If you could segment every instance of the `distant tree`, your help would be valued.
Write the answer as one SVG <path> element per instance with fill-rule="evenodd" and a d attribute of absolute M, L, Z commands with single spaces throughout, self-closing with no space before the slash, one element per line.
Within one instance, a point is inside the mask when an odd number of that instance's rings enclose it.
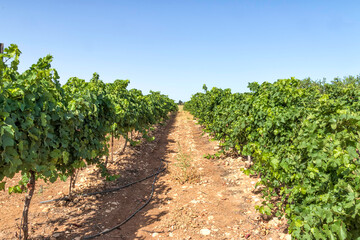
<path fill-rule="evenodd" d="M 179 105 L 183 105 L 185 103 L 183 101 L 179 100 L 177 104 Z"/>

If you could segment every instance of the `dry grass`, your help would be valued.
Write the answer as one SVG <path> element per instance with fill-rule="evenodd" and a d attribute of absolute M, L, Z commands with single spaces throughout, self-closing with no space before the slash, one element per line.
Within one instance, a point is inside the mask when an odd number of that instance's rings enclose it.
<path fill-rule="evenodd" d="M 177 162 L 173 165 L 175 165 L 173 172 L 174 179 L 182 184 L 189 183 L 196 183 L 200 181 L 200 176 L 197 171 L 195 167 L 192 164 L 192 159 L 191 154 L 188 154 L 184 153 L 182 149 L 180 144 L 178 142 L 178 147 Z"/>

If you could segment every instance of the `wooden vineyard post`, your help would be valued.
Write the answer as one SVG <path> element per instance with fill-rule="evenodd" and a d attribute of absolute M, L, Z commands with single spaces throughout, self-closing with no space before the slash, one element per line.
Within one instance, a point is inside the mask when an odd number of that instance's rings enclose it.
<path fill-rule="evenodd" d="M 113 163 L 114 148 L 114 134 L 112 131 L 111 138 L 111 162 Z"/>
<path fill-rule="evenodd" d="M 4 43 L 0 43 L 0 54 L 3 54 L 4 52 Z M 0 58 L 1 62 L 3 62 L 3 58 L 2 57 Z"/>

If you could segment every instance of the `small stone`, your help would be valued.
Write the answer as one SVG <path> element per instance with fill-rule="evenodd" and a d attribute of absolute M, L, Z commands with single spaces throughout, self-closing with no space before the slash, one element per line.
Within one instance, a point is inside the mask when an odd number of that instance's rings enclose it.
<path fill-rule="evenodd" d="M 266 214 L 261 214 L 262 219 L 266 221 L 270 220 L 272 217 Z"/>
<path fill-rule="evenodd" d="M 49 207 L 45 207 L 42 211 L 43 212 L 47 212 L 51 209 Z"/>
<path fill-rule="evenodd" d="M 60 237 L 61 237 L 62 233 L 60 232 L 56 232 L 58 233 L 54 233 L 52 237 L 56 239 Z"/>
<path fill-rule="evenodd" d="M 200 234 L 205 236 L 210 235 L 211 231 L 208 229 L 201 229 L 200 232 Z"/>
<path fill-rule="evenodd" d="M 159 235 L 157 232 L 153 232 L 155 233 L 152 233 L 152 237 L 155 237 Z"/>

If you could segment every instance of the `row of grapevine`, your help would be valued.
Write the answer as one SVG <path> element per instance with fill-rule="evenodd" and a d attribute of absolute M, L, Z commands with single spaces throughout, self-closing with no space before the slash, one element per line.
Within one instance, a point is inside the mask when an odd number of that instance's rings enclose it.
<path fill-rule="evenodd" d="M 204 84 L 205 93 L 196 93 L 185 105 L 185 109 L 191 112 L 213 137 L 220 141 L 224 149 L 252 157 L 254 164 L 247 172 L 260 174 L 261 178 L 260 184 L 267 186 L 263 192 L 265 201 L 258 208 L 261 213 L 266 214 L 286 215 L 289 221 L 289 230 L 295 239 L 360 239 L 360 90 L 360 77 L 349 77 L 342 79 L 336 79 L 330 83 L 311 81 L 310 79 L 300 80 L 294 78 L 278 80 L 274 83 L 249 83 L 250 93 L 231 93 L 230 89 L 213 88 L 209 91 Z"/>
<path fill-rule="evenodd" d="M 108 154 L 108 135 L 118 137 L 123 136 L 127 139 L 127 133 L 136 130 L 147 136 L 147 132 L 151 126 L 167 118 L 169 112 L 177 110 L 177 105 L 166 96 L 156 91 L 144 96 L 139 90 L 134 89 L 128 90 L 129 81 L 117 80 L 112 83 L 105 83 L 101 81 L 96 73 L 89 82 L 76 78 L 72 78 L 62 87 L 58 81 L 59 77 L 56 70 L 51 67 L 52 56 L 48 56 L 40 60 L 23 73 L 18 72 L 19 57 L 21 53 L 16 45 L 10 45 L 0 57 L 4 61 L 0 61 L 0 190 L 5 188 L 4 178 L 12 178 L 16 173 L 21 172 L 25 179 L 30 193 L 25 202 L 25 208 L 29 205 L 35 185 L 35 180 L 39 178 L 53 182 L 60 177 L 65 178 L 72 175 L 76 169 L 83 167 L 89 164 L 96 164 L 103 167 L 104 163 L 101 157 Z M 17 186 L 8 189 L 13 192 L 22 191 L 24 186 Z M 26 223 L 22 228 L 27 239 L 27 228 Z M 25 223 L 27 220 L 27 208 L 23 216 Z"/>

